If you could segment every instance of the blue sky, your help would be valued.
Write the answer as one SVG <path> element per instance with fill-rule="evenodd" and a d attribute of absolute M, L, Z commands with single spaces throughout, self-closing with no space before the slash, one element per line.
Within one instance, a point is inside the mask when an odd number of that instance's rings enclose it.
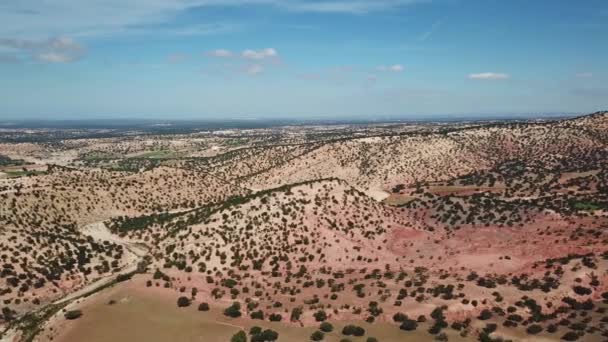
<path fill-rule="evenodd" d="M 0 2 L 0 118 L 19 119 L 151 118 L 156 119 L 281 118 L 412 118 L 435 115 L 492 114 L 584 113 L 608 108 L 608 2 L 603 0 L 339 0 L 317 1 L 291 0 L 25 0 Z"/>

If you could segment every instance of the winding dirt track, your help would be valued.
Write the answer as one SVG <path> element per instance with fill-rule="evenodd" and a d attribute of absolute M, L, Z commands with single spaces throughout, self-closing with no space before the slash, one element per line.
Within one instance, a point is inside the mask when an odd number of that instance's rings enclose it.
<path fill-rule="evenodd" d="M 101 242 L 104 241 L 109 241 L 123 246 L 125 250 L 128 260 L 127 264 L 120 270 L 120 273 L 128 273 L 136 270 L 139 263 L 148 252 L 147 247 L 126 240 L 117 235 L 112 234 L 102 221 L 100 221 L 85 226 L 80 230 L 84 235 L 88 235 Z M 100 278 L 80 289 L 54 302 L 53 304 L 59 304 L 76 299 L 83 295 L 101 287 L 107 284 L 116 278 L 116 274 L 114 273 Z"/>
<path fill-rule="evenodd" d="M 129 241 L 111 233 L 102 220 L 85 226 L 80 230 L 84 235 L 88 235 L 100 242 L 109 241 L 123 246 L 128 261 L 124 267 L 117 272 L 102 277 L 97 279 L 91 283 L 76 291 L 68 294 L 52 303 L 54 305 L 68 303 L 81 297 L 86 294 L 91 292 L 104 286 L 116 279 L 116 273 L 127 273 L 135 271 L 142 260 L 149 250 L 147 246 Z M 4 332 L 0 338 L 0 342 L 15 342 L 20 340 L 21 334 L 20 330 L 13 328 Z M 61 314 L 61 311 L 48 320 L 51 321 Z M 43 322 L 42 325 L 45 325 L 49 322 Z"/>

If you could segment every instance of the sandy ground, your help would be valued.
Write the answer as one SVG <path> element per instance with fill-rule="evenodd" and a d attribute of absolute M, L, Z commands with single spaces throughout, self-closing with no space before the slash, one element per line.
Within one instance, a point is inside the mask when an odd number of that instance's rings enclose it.
<path fill-rule="evenodd" d="M 367 189 L 365 192 L 367 195 L 373 198 L 377 201 L 380 202 L 389 197 L 390 195 L 390 193 L 380 189 Z"/>
<path fill-rule="evenodd" d="M 59 314 L 51 324 L 46 326 L 44 331 L 35 341 L 45 341 L 74 342 L 99 342 L 112 341 L 117 342 L 148 341 L 154 342 L 175 341 L 197 341 L 222 342 L 229 341 L 230 337 L 240 330 L 247 330 L 254 325 L 272 329 L 279 333 L 279 341 L 307 341 L 316 327 L 301 327 L 297 324 L 283 323 L 275 323 L 244 318 L 233 319 L 223 316 L 221 307 L 211 306 L 210 312 L 200 312 L 196 310 L 196 299 L 193 305 L 187 308 L 178 308 L 175 304 L 176 296 L 158 296 L 154 289 L 142 288 L 137 285 L 139 280 L 135 279 L 73 304 L 70 309 L 79 308 L 85 313 L 79 320 L 67 321 Z M 414 332 L 406 332 L 399 330 L 395 324 L 385 323 L 369 324 L 362 322 L 354 322 L 366 329 L 366 336 L 350 339 L 355 342 L 363 342 L 368 336 L 373 336 L 382 341 L 399 341 L 410 342 L 427 340 L 431 337 L 426 333 L 424 325 Z M 340 332 L 342 327 L 350 322 L 332 322 L 335 331 L 326 335 L 325 341 L 337 342 L 344 337 Z M 451 341 L 466 341 L 453 332 L 449 334 Z M 116 304 L 108 305 L 110 300 L 114 300 Z"/>

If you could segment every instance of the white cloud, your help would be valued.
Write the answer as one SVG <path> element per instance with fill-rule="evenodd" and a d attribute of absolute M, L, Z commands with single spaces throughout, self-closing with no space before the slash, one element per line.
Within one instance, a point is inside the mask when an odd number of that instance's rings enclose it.
<path fill-rule="evenodd" d="M 402 65 L 398 64 L 394 65 L 393 65 L 388 68 L 392 71 L 396 72 L 400 72 L 404 70 L 404 67 Z"/>
<path fill-rule="evenodd" d="M 377 67 L 377 70 L 384 72 L 400 72 L 404 71 L 404 67 L 400 64 L 396 64 L 394 65 L 386 66 L 382 65 Z"/>
<path fill-rule="evenodd" d="M 241 55 L 243 58 L 257 60 L 261 60 L 269 58 L 274 58 L 278 57 L 278 52 L 273 48 L 268 48 L 261 50 L 257 51 L 248 49 L 248 50 L 243 51 Z"/>
<path fill-rule="evenodd" d="M 593 74 L 590 72 L 583 72 L 579 73 L 576 73 L 575 76 L 579 78 L 589 78 L 593 77 Z"/>
<path fill-rule="evenodd" d="M 478 80 L 502 80 L 509 79 L 510 75 L 503 73 L 487 72 L 483 72 L 485 73 L 477 73 L 469 74 L 468 77 L 469 79 Z"/>
<path fill-rule="evenodd" d="M 237 68 L 238 72 L 250 75 L 256 75 L 264 72 L 269 65 L 279 65 L 280 63 L 279 54 L 277 50 L 272 48 L 259 49 L 261 50 L 247 49 L 243 50 L 241 53 L 237 53 L 224 49 L 218 49 L 206 52 L 205 55 L 218 58 L 228 58 L 235 57 L 233 65 Z"/>
<path fill-rule="evenodd" d="M 66 63 L 75 61 L 79 59 L 85 54 L 86 50 L 84 47 L 69 37 L 56 37 L 51 39 L 43 40 L 9 39 L 5 38 L 0 40 L 0 46 L 8 50 L 13 54 L 10 55 L 15 60 L 31 59 L 37 61 L 47 63 Z"/>
<path fill-rule="evenodd" d="M 0 37 L 16 37 L 32 39 L 41 37 L 66 35 L 71 36 L 117 34 L 124 34 L 133 31 L 140 32 L 145 31 L 147 25 L 156 25 L 171 22 L 181 13 L 190 9 L 204 7 L 213 7 L 246 6 L 251 5 L 272 7 L 288 11 L 303 12 L 361 14 L 377 11 L 383 11 L 431 0 L 331 0 L 327 1 L 317 0 L 127 0 L 55 0 L 51 1 L 29 0 L 20 0 L 16 1 L 0 1 Z M 215 23 L 206 23 L 202 26 L 193 25 L 194 29 L 187 27 L 178 28 L 176 34 L 199 34 L 220 33 L 228 29 Z M 167 27 L 169 31 L 176 29 Z"/>
<path fill-rule="evenodd" d="M 206 53 L 209 56 L 221 58 L 226 58 L 231 57 L 234 55 L 231 51 L 223 49 L 215 49 L 217 50 L 210 51 Z"/>
<path fill-rule="evenodd" d="M 336 0 L 332 1 L 276 1 L 277 5 L 292 11 L 306 12 L 329 13 L 365 14 L 366 13 L 387 10 L 398 7 L 424 2 L 428 2 L 431 0 L 349 0 Z"/>
<path fill-rule="evenodd" d="M 264 67 L 261 65 L 257 64 L 253 64 L 248 66 L 247 67 L 245 70 L 246 73 L 250 75 L 256 75 L 261 73 L 264 71 Z"/>
<path fill-rule="evenodd" d="M 39 61 L 49 63 L 67 63 L 75 60 L 76 59 L 72 56 L 66 54 L 55 52 L 48 52 L 46 53 L 41 53 L 35 56 Z"/>

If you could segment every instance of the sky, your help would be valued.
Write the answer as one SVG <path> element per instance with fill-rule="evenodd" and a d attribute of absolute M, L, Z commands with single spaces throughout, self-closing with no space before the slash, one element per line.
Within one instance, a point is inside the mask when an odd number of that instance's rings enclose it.
<path fill-rule="evenodd" d="M 293 119 L 351 119 L 414 118 L 438 116 L 564 113 L 586 113 L 608 109 L 608 1 L 602 0 L 170 0 L 0 0 L 0 119 L 255 119 L 270 118 Z"/>

